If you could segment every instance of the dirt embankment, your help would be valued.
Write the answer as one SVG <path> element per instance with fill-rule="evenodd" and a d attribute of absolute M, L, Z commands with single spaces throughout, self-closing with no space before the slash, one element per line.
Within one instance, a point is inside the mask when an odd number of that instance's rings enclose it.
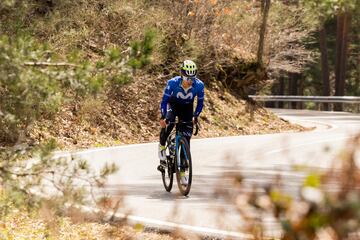
<path fill-rule="evenodd" d="M 158 123 L 159 115 L 159 106 L 164 88 L 166 84 L 166 78 L 162 77 L 139 76 L 128 86 L 122 87 L 121 91 L 108 93 L 106 97 L 92 98 L 78 104 L 78 108 L 71 104 L 65 106 L 54 120 L 45 120 L 38 122 L 31 136 L 36 142 L 56 137 L 60 148 L 67 149 L 109 146 L 114 145 L 158 141 L 159 127 Z M 206 87 L 204 108 L 200 118 L 202 128 L 199 138 L 256 134 L 275 133 L 289 131 L 302 131 L 306 128 L 292 124 L 279 118 L 271 112 L 263 108 L 239 99 L 228 91 L 220 84 L 214 82 Z"/>

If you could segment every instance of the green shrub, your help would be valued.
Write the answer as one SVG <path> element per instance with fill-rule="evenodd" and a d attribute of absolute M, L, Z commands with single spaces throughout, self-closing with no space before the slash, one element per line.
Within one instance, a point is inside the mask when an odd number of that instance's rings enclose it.
<path fill-rule="evenodd" d="M 43 46 L 38 45 L 30 39 L 26 38 L 20 38 L 12 41 L 7 37 L 2 36 L 0 39 L 0 70 L 0 88 L 3 92 L 0 96 L 0 108 L 4 117 L 1 121 L 0 129 L 2 139 L 12 132 L 10 131 L 15 131 L 15 135 L 19 128 L 27 127 L 33 120 L 38 118 L 43 114 L 52 113 L 56 111 L 60 104 L 62 99 L 62 94 L 59 90 L 60 84 L 52 79 L 50 73 L 38 68 L 30 68 L 23 65 L 27 61 L 32 61 L 35 59 L 41 59 L 47 49 Z M 10 139 L 16 140 L 17 137 L 10 136 Z"/>
<path fill-rule="evenodd" d="M 100 199 L 90 198 L 88 190 L 92 191 L 94 187 L 100 189 L 108 176 L 117 171 L 117 166 L 113 164 L 105 164 L 99 172 L 91 170 L 88 163 L 84 160 L 71 156 L 58 158 L 54 159 L 52 153 L 56 147 L 55 139 L 35 147 L 18 146 L 15 148 L 10 148 L 0 151 L 0 219 L 8 214 L 12 207 L 20 209 L 30 210 L 39 209 L 46 198 L 51 198 L 54 210 L 59 213 L 63 213 L 67 207 L 75 204 L 94 203 Z"/>
<path fill-rule="evenodd" d="M 57 57 L 48 49 L 46 45 L 40 44 L 28 37 L 19 37 L 11 40 L 6 36 L 0 36 L 0 43 L 0 111 L 3 116 L 0 120 L 0 141 L 13 143 L 19 140 L 20 133 L 29 130 L 32 123 L 42 117 L 50 117 L 54 115 L 66 98 L 73 96 L 83 97 L 90 94 L 95 94 L 102 88 L 103 80 L 95 75 L 92 70 L 94 68 L 88 62 L 82 63 L 74 56 L 70 59 L 72 62 L 61 65 L 52 64 L 52 59 Z"/>
<path fill-rule="evenodd" d="M 96 75 L 95 73 L 97 79 L 109 79 L 110 89 L 117 89 L 122 86 L 132 81 L 133 75 L 137 69 L 141 69 L 145 67 L 151 63 L 151 58 L 154 47 L 154 43 L 155 34 L 154 30 L 149 29 L 145 32 L 143 40 L 137 41 L 133 41 L 128 49 L 122 52 L 120 48 L 116 47 L 113 47 L 107 50 L 105 58 L 100 60 L 96 62 Z"/>
<path fill-rule="evenodd" d="M 145 32 L 144 39 L 141 41 L 134 41 L 131 45 L 131 53 L 130 58 L 128 64 L 134 69 L 140 69 L 150 64 L 151 60 L 151 55 L 153 51 L 154 47 L 154 45 L 155 31 L 150 29 Z"/>

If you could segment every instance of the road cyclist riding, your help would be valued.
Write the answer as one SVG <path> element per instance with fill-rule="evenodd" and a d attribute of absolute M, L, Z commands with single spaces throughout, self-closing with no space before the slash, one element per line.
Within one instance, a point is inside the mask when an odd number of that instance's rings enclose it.
<path fill-rule="evenodd" d="M 197 134 L 198 128 L 198 118 L 203 108 L 204 98 L 204 84 L 201 80 L 197 78 L 197 66 L 192 60 L 185 60 L 180 67 L 180 75 L 168 80 L 167 84 L 165 88 L 160 106 L 161 114 L 160 125 L 161 129 L 160 134 L 159 152 L 160 164 L 157 169 L 162 173 L 162 177 L 165 189 L 169 192 L 171 191 L 173 179 L 173 173 L 176 173 L 177 180 L 179 189 L 182 194 L 186 196 L 190 191 L 192 176 L 192 166 L 190 150 L 190 140 L 193 133 L 193 125 L 195 124 Z M 194 102 L 196 96 L 197 98 L 197 105 L 194 112 Z M 175 124 L 176 126 L 175 131 L 173 131 Z"/>

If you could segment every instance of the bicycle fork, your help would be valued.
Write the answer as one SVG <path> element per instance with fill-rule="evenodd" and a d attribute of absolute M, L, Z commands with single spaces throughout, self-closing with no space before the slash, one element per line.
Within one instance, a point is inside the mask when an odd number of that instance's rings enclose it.
<path fill-rule="evenodd" d="M 182 168 L 185 163 L 184 162 L 185 161 L 189 158 L 188 157 L 186 151 L 185 151 L 182 149 L 185 149 L 184 145 L 182 143 L 181 149 L 183 150 L 184 157 L 185 157 L 184 161 L 182 163 L 181 159 L 182 161 L 181 155 L 181 151 L 178 150 L 180 150 L 179 147 L 181 136 L 176 136 L 176 144 L 175 142 L 176 150 L 176 160 L 178 164 L 177 165 L 179 171 L 181 171 L 181 166 Z"/>

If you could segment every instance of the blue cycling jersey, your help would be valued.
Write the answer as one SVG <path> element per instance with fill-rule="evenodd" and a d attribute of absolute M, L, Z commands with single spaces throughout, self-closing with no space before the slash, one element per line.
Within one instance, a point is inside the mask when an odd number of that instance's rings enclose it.
<path fill-rule="evenodd" d="M 166 116 L 167 109 L 167 105 L 170 99 L 174 99 L 177 103 L 184 104 L 188 104 L 193 103 L 196 96 L 198 97 L 197 105 L 193 116 L 197 117 L 201 112 L 203 107 L 204 97 L 204 83 L 200 80 L 196 78 L 193 82 L 192 86 L 186 90 L 181 86 L 182 80 L 181 76 L 178 76 L 168 80 L 167 85 L 165 88 L 160 108 L 161 108 L 161 114 L 163 118 Z"/>

